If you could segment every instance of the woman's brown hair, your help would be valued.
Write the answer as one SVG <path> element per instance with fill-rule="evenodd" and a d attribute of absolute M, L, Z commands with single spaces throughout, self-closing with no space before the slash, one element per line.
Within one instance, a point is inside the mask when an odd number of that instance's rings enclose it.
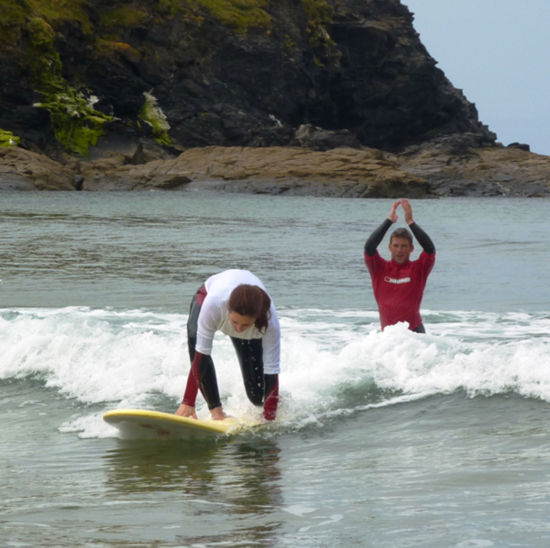
<path fill-rule="evenodd" d="M 247 316 L 255 318 L 255 326 L 260 332 L 264 332 L 268 325 L 270 314 L 271 299 L 265 291 L 257 286 L 245 284 L 241 284 L 234 289 L 231 294 L 227 305 L 229 310 L 237 313 L 243 316 Z"/>

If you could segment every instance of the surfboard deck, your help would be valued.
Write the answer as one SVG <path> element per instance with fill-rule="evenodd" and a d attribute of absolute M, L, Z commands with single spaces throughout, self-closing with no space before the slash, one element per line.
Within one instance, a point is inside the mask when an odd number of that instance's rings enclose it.
<path fill-rule="evenodd" d="M 242 429 L 241 423 L 236 418 L 227 418 L 221 421 L 217 421 L 209 419 L 196 419 L 163 412 L 141 409 L 117 409 L 104 413 L 103 419 L 118 429 L 123 439 L 211 439 L 228 435 Z"/>

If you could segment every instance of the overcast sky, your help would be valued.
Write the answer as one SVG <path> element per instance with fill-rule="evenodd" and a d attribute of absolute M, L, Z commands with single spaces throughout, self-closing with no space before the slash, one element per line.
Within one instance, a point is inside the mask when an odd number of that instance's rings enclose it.
<path fill-rule="evenodd" d="M 550 155 L 550 0 L 401 0 L 414 14 L 414 26 L 423 44 L 455 87 L 461 89 L 468 100 L 476 105 L 481 122 L 497 135 L 497 140 L 505 145 L 514 142 L 528 143 L 534 153 Z"/>

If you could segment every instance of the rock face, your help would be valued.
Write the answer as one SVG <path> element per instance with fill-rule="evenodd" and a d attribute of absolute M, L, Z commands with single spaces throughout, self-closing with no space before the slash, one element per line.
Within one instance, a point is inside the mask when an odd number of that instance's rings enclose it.
<path fill-rule="evenodd" d="M 139 140 L 155 138 L 174 147 L 221 146 L 286 146 L 299 143 L 298 127 L 306 124 L 334 132 L 330 146 L 342 134 L 340 145 L 354 143 L 390 151 L 441 134 L 469 131 L 480 135 L 488 144 L 496 138 L 478 121 L 476 109 L 453 87 L 423 47 L 413 27 L 411 12 L 397 0 L 266 0 L 175 1 L 79 0 L 66 4 L 26 0 L 2 7 L 0 28 L 4 37 L 0 57 L 0 127 L 21 136 L 24 146 L 52 154 L 62 145 L 71 152 L 82 151 L 75 137 L 84 129 L 97 136 L 115 134 L 136 146 Z M 69 136 L 58 125 L 73 122 Z M 88 135 L 92 153 L 96 142 Z M 66 116 L 72 108 L 72 121 Z"/>
<path fill-rule="evenodd" d="M 335 148 L 324 152 L 296 147 L 207 147 L 190 149 L 171 160 L 155 160 L 139 165 L 125 164 L 124 160 L 101 160 L 81 164 L 81 172 L 84 183 L 83 190 L 105 190 L 118 189 L 135 190 L 148 188 L 175 189 L 188 185 L 232 192 L 248 192 L 262 194 L 279 194 L 369 198 L 406 196 L 412 198 L 452 196 L 472 196 L 539 197 L 550 196 L 550 157 L 533 154 L 521 147 L 480 146 L 476 135 L 462 134 L 458 136 L 449 136 L 410 147 L 397 155 L 376 149 Z"/>
<path fill-rule="evenodd" d="M 406 195 L 421 197 L 429 191 L 425 180 L 400 170 L 379 151 L 342 148 L 321 152 L 295 147 L 205 147 L 188 150 L 172 160 L 156 160 L 143 165 L 109 169 L 106 161 L 92 162 L 81 166 L 85 182 L 84 190 L 102 190 L 109 188 L 141 189 L 154 187 L 163 189 L 180 187 L 194 181 L 196 186 L 234 192 L 249 192 L 267 194 L 281 194 L 362 197 L 379 197 L 388 192 L 395 196 Z"/>
<path fill-rule="evenodd" d="M 475 106 L 453 87 L 422 45 L 413 27 L 413 16 L 399 0 L 160 0 L 77 0 L 62 3 L 51 0 L 21 0 L 0 4 L 0 129 L 9 148 L 0 147 L 0 189 L 129 190 L 146 188 L 175 189 L 192 184 L 233 191 L 341 196 L 542 195 L 549 194 L 548 157 L 534 156 L 521 146 L 505 148 L 496 143 L 496 136 L 478 120 Z"/>
<path fill-rule="evenodd" d="M 43 155 L 18 148 L 0 148 L 0 190 L 75 190 L 74 171 L 70 168 Z"/>
<path fill-rule="evenodd" d="M 396 164 L 400 169 L 425 179 L 429 184 L 430 193 L 436 196 L 480 196 L 537 197 L 550 196 L 550 157 L 531 153 L 528 148 L 523 145 L 512 144 L 507 147 L 497 146 L 480 146 L 475 135 L 467 134 L 449 136 L 410 147 L 396 157 Z"/>
<path fill-rule="evenodd" d="M 149 159 L 146 151 L 139 151 L 132 155 L 119 154 L 111 157 L 62 165 L 42 155 L 17 148 L 0 149 L 0 190 L 23 190 L 46 189 L 98 191 L 123 190 L 175 190 L 190 187 L 231 192 L 370 198 L 385 197 L 496 196 L 523 197 L 550 196 L 550 157 L 533 154 L 521 147 L 476 146 L 477 138 L 467 133 L 412 146 L 397 155 L 376 149 L 341 147 L 323 151 L 299 147 L 200 147 L 189 149 L 177 156 L 167 159 Z"/>

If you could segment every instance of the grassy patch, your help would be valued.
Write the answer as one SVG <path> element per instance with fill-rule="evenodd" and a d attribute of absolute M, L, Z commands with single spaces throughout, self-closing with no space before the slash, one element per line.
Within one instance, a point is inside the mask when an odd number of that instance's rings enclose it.
<path fill-rule="evenodd" d="M 92 25 L 86 9 L 87 0 L 18 0 L 18 3 L 28 6 L 32 14 L 43 18 L 53 25 L 67 21 L 75 22 L 79 22 L 84 33 L 89 34 L 92 30 Z"/>
<path fill-rule="evenodd" d="M 135 6 L 131 5 L 121 5 L 102 11 L 100 15 L 100 25 L 105 28 L 117 27 L 130 28 L 138 27 L 147 21 L 150 16 L 144 9 L 139 9 Z"/>
<path fill-rule="evenodd" d="M 269 29 L 271 26 L 271 17 L 265 10 L 268 4 L 267 0 L 197 0 L 197 3 L 208 10 L 211 14 L 223 24 L 233 29 L 240 34 L 245 34 L 250 28 L 264 28 Z"/>
<path fill-rule="evenodd" d="M 59 55 L 54 46 L 55 31 L 45 19 L 34 15 L 28 20 L 27 27 L 30 34 L 29 43 L 30 48 L 29 65 L 33 82 L 43 99 L 34 106 L 45 109 L 49 112 L 51 127 L 57 140 L 61 143 L 66 150 L 86 156 L 90 146 L 94 146 L 99 138 L 103 133 L 103 125 L 112 118 L 94 109 L 92 101 L 81 92 L 70 86 L 62 76 L 62 65 Z"/>
<path fill-rule="evenodd" d="M 24 7 L 17 2 L 8 1 L 2 1 L 0 4 L 0 34 L 3 46 L 3 48 L 13 48 L 19 42 L 21 34 L 21 30 L 25 24 L 27 13 Z"/>
<path fill-rule="evenodd" d="M 108 57 L 121 56 L 132 62 L 138 62 L 141 57 L 140 51 L 125 42 L 105 40 L 103 39 L 98 39 L 95 44 L 96 51 L 102 55 Z"/>
<path fill-rule="evenodd" d="M 91 97 L 87 97 L 81 92 L 65 84 L 60 90 L 54 93 L 44 93 L 44 100 L 35 106 L 46 109 L 49 113 L 51 125 L 56 138 L 68 151 L 87 156 L 90 147 L 96 145 L 98 140 L 104 132 L 104 124 L 112 120 L 113 118 L 93 109 L 93 101 Z"/>
<path fill-rule="evenodd" d="M 145 100 L 139 114 L 140 119 L 152 128 L 153 135 L 158 143 L 167 145 L 171 143 L 171 140 L 168 134 L 170 127 L 164 114 L 158 105 L 156 98 L 149 93 L 144 93 Z"/>
<path fill-rule="evenodd" d="M 10 131 L 0 129 L 0 147 L 12 147 L 20 145 L 20 137 L 16 136 Z"/>
<path fill-rule="evenodd" d="M 308 24 L 307 30 L 310 38 L 310 42 L 314 45 L 324 42 L 330 39 L 326 28 L 332 21 L 334 13 L 334 8 L 325 0 L 301 0 L 303 8 L 307 18 Z"/>

